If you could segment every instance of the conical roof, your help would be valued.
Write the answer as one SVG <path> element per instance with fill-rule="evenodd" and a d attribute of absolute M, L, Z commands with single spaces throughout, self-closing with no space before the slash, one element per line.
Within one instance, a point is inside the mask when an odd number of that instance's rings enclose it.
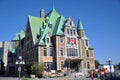
<path fill-rule="evenodd" d="M 80 20 L 80 18 L 78 18 L 78 21 L 77 30 L 83 30 L 83 26 Z"/>

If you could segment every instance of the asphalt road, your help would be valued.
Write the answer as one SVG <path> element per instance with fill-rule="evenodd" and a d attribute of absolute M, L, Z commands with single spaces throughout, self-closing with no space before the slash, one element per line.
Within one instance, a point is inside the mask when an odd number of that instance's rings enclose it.
<path fill-rule="evenodd" d="M 18 80 L 18 78 L 10 77 L 0 77 L 0 80 Z"/>
<path fill-rule="evenodd" d="M 56 78 L 44 78 L 40 79 L 39 77 L 39 79 L 37 78 L 32 80 L 91 80 L 91 78 L 79 77 L 74 78 L 76 77 L 58 77 Z M 0 80 L 18 80 L 18 78 L 12 77 L 0 77 Z M 98 79 L 93 79 L 96 80 Z"/>

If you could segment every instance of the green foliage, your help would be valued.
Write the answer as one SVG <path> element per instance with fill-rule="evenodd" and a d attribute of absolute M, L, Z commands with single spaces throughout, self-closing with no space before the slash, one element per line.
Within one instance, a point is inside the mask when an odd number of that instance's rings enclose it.
<path fill-rule="evenodd" d="M 37 63 L 35 63 L 31 66 L 31 70 L 33 74 L 36 74 L 34 75 L 39 77 L 40 76 L 40 74 L 41 76 L 44 70 L 44 66 L 43 62 L 39 63 L 35 62 Z"/>
<path fill-rule="evenodd" d="M 100 64 L 98 60 L 95 60 L 95 68 L 98 69 L 98 67 Z"/>

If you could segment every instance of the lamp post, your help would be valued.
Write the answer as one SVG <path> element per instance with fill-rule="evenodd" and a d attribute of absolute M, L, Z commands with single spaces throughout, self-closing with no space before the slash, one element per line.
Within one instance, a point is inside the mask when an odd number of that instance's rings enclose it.
<path fill-rule="evenodd" d="M 24 59 L 23 61 L 22 56 L 19 56 L 18 60 L 16 61 L 16 65 L 19 65 L 18 69 L 19 73 L 19 80 L 21 80 L 21 65 L 25 64 Z"/>
<path fill-rule="evenodd" d="M 109 66 L 110 70 L 110 74 L 111 78 L 112 76 L 111 67 L 112 69 L 111 64 L 112 62 L 110 58 L 109 58 L 107 62 Z"/>

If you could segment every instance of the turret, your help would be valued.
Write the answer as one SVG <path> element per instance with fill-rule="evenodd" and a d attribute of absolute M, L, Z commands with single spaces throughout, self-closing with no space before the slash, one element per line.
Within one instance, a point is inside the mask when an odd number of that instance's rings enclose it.
<path fill-rule="evenodd" d="M 44 10 L 45 9 L 41 9 L 40 12 L 40 17 L 43 18 L 44 18 L 45 15 Z"/>
<path fill-rule="evenodd" d="M 78 19 L 77 30 L 78 35 L 81 37 L 82 37 L 86 34 L 84 34 L 84 30 L 81 22 L 80 19 Z"/>

